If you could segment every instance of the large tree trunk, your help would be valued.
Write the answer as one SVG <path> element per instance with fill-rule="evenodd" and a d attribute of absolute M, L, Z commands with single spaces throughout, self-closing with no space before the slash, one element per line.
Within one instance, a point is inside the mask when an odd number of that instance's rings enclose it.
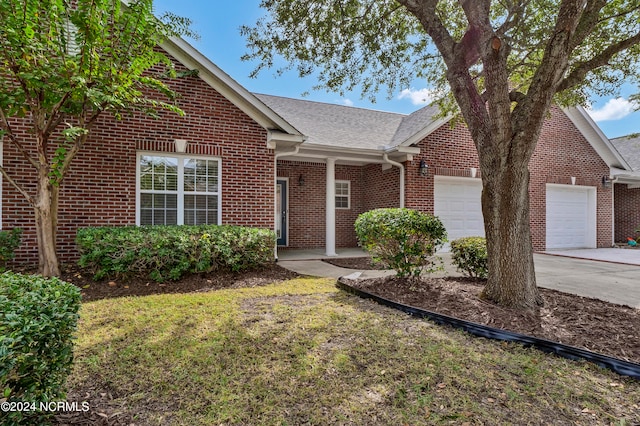
<path fill-rule="evenodd" d="M 493 170 L 491 176 L 483 173 L 483 185 L 482 202 L 488 254 L 488 281 L 481 296 L 502 306 L 520 309 L 533 310 L 542 305 L 543 301 L 536 286 L 530 225 L 529 186 L 529 173 L 527 167 L 509 162 L 500 170 Z"/>
<path fill-rule="evenodd" d="M 34 204 L 39 260 L 39 273 L 46 277 L 59 276 L 60 272 L 56 248 L 58 188 L 53 186 L 46 171 L 40 171 L 38 178 L 37 193 L 34 199 Z"/>

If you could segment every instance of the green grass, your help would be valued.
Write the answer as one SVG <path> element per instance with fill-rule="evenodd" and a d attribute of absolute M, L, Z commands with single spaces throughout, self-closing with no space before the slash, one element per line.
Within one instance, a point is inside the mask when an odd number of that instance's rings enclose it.
<path fill-rule="evenodd" d="M 76 369 L 68 385 L 78 391 L 89 385 L 105 388 L 136 417 L 136 424 L 208 425 L 213 424 L 289 425 L 308 424 L 398 425 L 403 424 L 574 424 L 631 425 L 640 422 L 640 383 L 588 364 L 561 359 L 519 346 L 485 340 L 418 320 L 336 290 L 331 279 L 298 279 L 266 287 L 217 291 L 209 293 L 106 300 L 83 304 L 76 351 Z"/>

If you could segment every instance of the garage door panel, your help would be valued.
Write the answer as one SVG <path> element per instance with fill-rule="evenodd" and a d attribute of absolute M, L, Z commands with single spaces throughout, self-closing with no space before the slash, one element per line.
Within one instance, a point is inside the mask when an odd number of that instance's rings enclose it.
<path fill-rule="evenodd" d="M 547 186 L 546 217 L 546 229 L 547 249 L 586 248 L 595 246 L 595 188 L 579 187 Z"/>
<path fill-rule="evenodd" d="M 442 178 L 436 177 L 434 191 L 434 214 L 440 218 L 447 231 L 449 241 L 466 236 L 484 236 L 484 225 L 481 204 L 482 185 L 480 179 L 458 178 Z M 448 244 L 443 250 L 448 252 Z"/>

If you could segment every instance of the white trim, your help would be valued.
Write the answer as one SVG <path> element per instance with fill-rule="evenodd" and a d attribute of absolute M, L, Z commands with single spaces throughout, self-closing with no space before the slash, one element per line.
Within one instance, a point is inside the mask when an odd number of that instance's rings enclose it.
<path fill-rule="evenodd" d="M 562 108 L 563 112 L 572 122 L 601 158 L 608 166 L 626 170 L 632 170 L 631 167 L 615 148 L 582 106 L 567 108 Z"/>
<path fill-rule="evenodd" d="M 325 255 L 331 257 L 338 256 L 335 249 L 336 245 L 336 224 L 335 201 L 335 163 L 336 159 L 331 157 L 326 159 L 326 228 L 325 241 L 326 251 Z"/>
<path fill-rule="evenodd" d="M 271 109 L 227 74 L 191 45 L 181 38 L 173 37 L 160 45 L 166 52 L 191 70 L 199 70 L 199 77 L 259 124 L 266 130 L 280 129 L 289 134 L 301 136 L 302 134 L 283 118 Z"/>
<path fill-rule="evenodd" d="M 347 184 L 347 207 L 338 207 L 336 202 L 336 210 L 350 210 L 351 208 L 351 181 L 349 180 L 335 180 L 335 185 L 340 184 Z M 336 190 L 335 197 L 345 197 L 345 195 L 338 195 Z"/>
<path fill-rule="evenodd" d="M 403 146 L 407 147 L 418 143 L 445 124 L 455 117 L 453 114 L 449 114 L 442 118 L 437 119 L 433 121 L 398 145 L 398 147 Z"/>
<path fill-rule="evenodd" d="M 136 195 L 135 207 L 136 225 L 140 227 L 141 199 L 140 176 L 140 168 L 141 156 L 152 156 L 178 159 L 178 173 L 177 190 L 175 193 L 177 196 L 177 224 L 180 225 L 184 224 L 184 196 L 193 194 L 184 192 L 184 160 L 187 159 L 217 161 L 218 165 L 217 176 L 217 194 L 216 192 L 218 206 L 217 211 L 217 224 L 221 226 L 222 222 L 222 169 L 223 165 L 222 158 L 218 157 L 197 155 L 150 151 L 141 151 L 136 151 L 136 183 L 135 185 Z M 193 195 L 214 195 L 214 193 L 194 192 Z M 167 193 L 166 192 L 156 192 L 158 193 Z"/>
<path fill-rule="evenodd" d="M 545 193 L 545 248 L 548 250 L 552 250 L 555 248 L 549 248 L 548 237 L 549 230 L 548 223 L 548 216 L 549 204 L 548 195 L 549 189 L 555 188 L 578 192 L 586 192 L 587 196 L 587 224 L 586 247 L 575 247 L 578 248 L 597 248 L 597 187 L 591 186 L 556 184 L 546 184 Z"/>

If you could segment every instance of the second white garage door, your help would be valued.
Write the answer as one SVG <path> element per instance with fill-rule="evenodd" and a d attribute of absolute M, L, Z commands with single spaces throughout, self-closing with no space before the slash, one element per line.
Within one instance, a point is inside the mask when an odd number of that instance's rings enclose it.
<path fill-rule="evenodd" d="M 596 189 L 592 187 L 583 187 L 567 185 L 547 185 L 546 194 L 546 249 L 596 248 Z"/>
<path fill-rule="evenodd" d="M 447 177 L 435 176 L 434 193 L 434 213 L 443 223 L 447 231 L 449 241 L 468 236 L 485 236 L 481 203 L 482 183 L 480 179 Z M 443 250 L 448 252 L 448 244 Z"/>

